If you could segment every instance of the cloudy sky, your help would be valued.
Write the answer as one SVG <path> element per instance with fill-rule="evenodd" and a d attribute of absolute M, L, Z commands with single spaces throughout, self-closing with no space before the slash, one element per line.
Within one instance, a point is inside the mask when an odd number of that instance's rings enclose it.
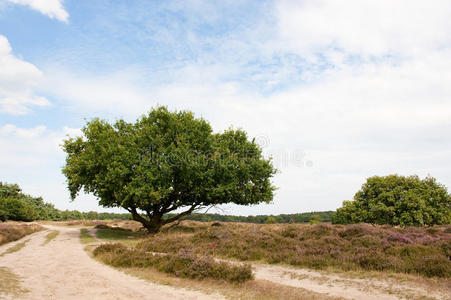
<path fill-rule="evenodd" d="M 345 199 L 351 199 L 366 178 L 373 175 L 402 174 L 432 175 L 447 186 L 451 185 L 451 0 L 409 0 L 387 1 L 379 0 L 205 1 L 195 0 L 175 1 L 39 0 L 0 0 L 0 181 L 19 184 L 27 194 L 40 195 L 60 209 L 103 210 L 91 196 L 83 196 L 71 204 L 61 170 L 65 157 L 59 146 L 65 135 L 76 135 L 87 119 L 98 117 L 113 120 L 120 118 L 133 121 L 157 104 L 167 105 L 172 109 L 189 109 L 210 121 L 216 132 L 232 126 L 244 129 L 259 142 L 268 156 L 272 155 L 280 172 L 273 179 L 278 188 L 273 204 L 250 207 L 225 206 L 223 214 L 274 214 L 336 209 Z"/>

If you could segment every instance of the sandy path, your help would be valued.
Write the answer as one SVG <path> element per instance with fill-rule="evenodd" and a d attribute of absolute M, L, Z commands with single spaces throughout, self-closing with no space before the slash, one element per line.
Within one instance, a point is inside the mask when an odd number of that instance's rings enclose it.
<path fill-rule="evenodd" d="M 207 295 L 200 292 L 151 283 L 128 275 L 100 263 L 94 260 L 88 256 L 79 240 L 79 228 L 74 228 L 46 226 L 47 228 L 60 231 L 59 235 L 49 243 L 43 246 L 42 244 L 48 231 L 39 232 L 26 237 L 21 240 L 0 247 L 0 253 L 17 243 L 30 239 L 23 249 L 0 257 L 0 267 L 5 267 L 23 279 L 23 286 L 30 291 L 17 299 L 223 299 L 218 295 Z M 6 298 L 5 294 L 0 296 L 1 300 Z"/>
<path fill-rule="evenodd" d="M 346 277 L 336 273 L 322 273 L 311 270 L 269 265 L 253 264 L 256 279 L 261 279 L 271 281 L 275 283 L 289 286 L 302 288 L 331 296 L 341 297 L 347 299 L 383 300 L 400 299 L 451 299 L 450 289 L 442 290 L 433 289 L 410 282 L 399 283 L 389 278 L 373 278 L 369 279 L 353 278 Z"/>

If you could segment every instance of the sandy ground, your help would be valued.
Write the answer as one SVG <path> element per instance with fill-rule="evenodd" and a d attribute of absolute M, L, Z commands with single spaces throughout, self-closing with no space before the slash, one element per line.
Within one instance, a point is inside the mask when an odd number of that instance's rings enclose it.
<path fill-rule="evenodd" d="M 80 244 L 79 235 L 80 229 L 76 228 L 46 226 L 47 228 L 60 231 L 58 236 L 48 244 L 42 245 L 49 231 L 44 231 L 33 234 L 13 243 L 6 244 L 0 247 L 0 253 L 17 243 L 30 239 L 26 246 L 20 250 L 0 257 L 0 267 L 5 267 L 22 278 L 22 284 L 29 292 L 18 297 L 16 296 L 0 295 L 0 299 L 223 299 L 218 295 L 208 295 L 195 291 L 152 283 L 130 276 L 98 262 L 89 257 L 83 249 L 84 245 Z"/>
<path fill-rule="evenodd" d="M 345 277 L 347 276 L 331 273 L 322 273 L 310 270 L 268 265 L 260 265 L 254 264 L 255 278 L 271 281 L 275 283 L 295 287 L 299 287 L 304 289 L 331 296 L 340 297 L 347 299 L 383 300 L 406 299 L 451 299 L 450 289 L 440 291 L 431 287 L 423 286 L 419 286 L 418 283 L 406 282 L 401 283 L 389 278 L 376 278 L 366 279 Z"/>

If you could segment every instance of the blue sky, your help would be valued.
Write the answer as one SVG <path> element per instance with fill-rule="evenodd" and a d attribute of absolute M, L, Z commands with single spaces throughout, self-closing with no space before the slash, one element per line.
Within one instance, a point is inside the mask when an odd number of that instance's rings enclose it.
<path fill-rule="evenodd" d="M 60 208 L 86 210 L 102 210 L 91 196 L 84 195 L 74 202 L 70 202 L 61 171 L 65 155 L 58 146 L 66 135 L 76 135 L 87 119 L 98 117 L 114 120 L 121 117 L 131 122 L 157 104 L 167 105 L 172 109 L 189 109 L 209 120 L 215 130 L 220 131 L 231 126 L 243 128 L 260 141 L 266 155 L 271 155 L 280 171 L 273 180 L 279 188 L 273 204 L 250 207 L 224 206 L 222 212 L 236 214 L 288 213 L 338 208 L 343 200 L 351 199 L 367 176 L 397 173 L 404 175 L 417 174 L 423 177 L 430 174 L 449 187 L 451 174 L 447 167 L 451 162 L 451 3 L 447 1 L 401 1 L 353 0 L 339 3 L 333 0 L 313 1 L 166 1 L 2 0 L 0 8 L 0 180 L 20 184 L 27 193 L 40 195 Z"/>

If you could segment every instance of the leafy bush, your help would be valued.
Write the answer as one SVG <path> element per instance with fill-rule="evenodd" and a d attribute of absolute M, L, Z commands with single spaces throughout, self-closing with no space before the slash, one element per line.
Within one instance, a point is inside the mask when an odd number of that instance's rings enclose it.
<path fill-rule="evenodd" d="M 104 262 L 116 267 L 125 267 L 154 268 L 161 272 L 172 274 L 178 277 L 198 279 L 210 278 L 220 280 L 239 283 L 252 279 L 253 275 L 250 265 L 234 265 L 224 262 L 217 262 L 210 256 L 203 255 L 198 257 L 191 252 L 182 249 L 177 253 L 173 253 L 166 255 L 161 255 L 149 253 L 138 249 L 127 249 L 124 245 L 116 243 L 117 244 L 105 244 L 97 247 L 93 252 L 94 256 L 98 257 Z"/>
<path fill-rule="evenodd" d="M 390 175 L 383 177 L 375 176 L 367 179 L 366 183 L 362 187 L 355 195 L 353 201 L 343 201 L 343 207 L 339 208 L 332 218 L 332 222 L 338 224 L 348 224 L 364 222 L 374 224 L 385 224 L 407 226 L 415 226 L 451 224 L 451 196 L 443 185 L 437 183 L 434 178 L 428 177 L 422 180 L 415 176 L 405 177 L 397 175 Z"/>
<path fill-rule="evenodd" d="M 2 210 L 6 220 L 23 221 L 34 221 L 37 217 L 37 213 L 32 205 L 29 203 L 20 199 L 14 198 L 5 198 L 0 200 L 1 211 Z"/>

